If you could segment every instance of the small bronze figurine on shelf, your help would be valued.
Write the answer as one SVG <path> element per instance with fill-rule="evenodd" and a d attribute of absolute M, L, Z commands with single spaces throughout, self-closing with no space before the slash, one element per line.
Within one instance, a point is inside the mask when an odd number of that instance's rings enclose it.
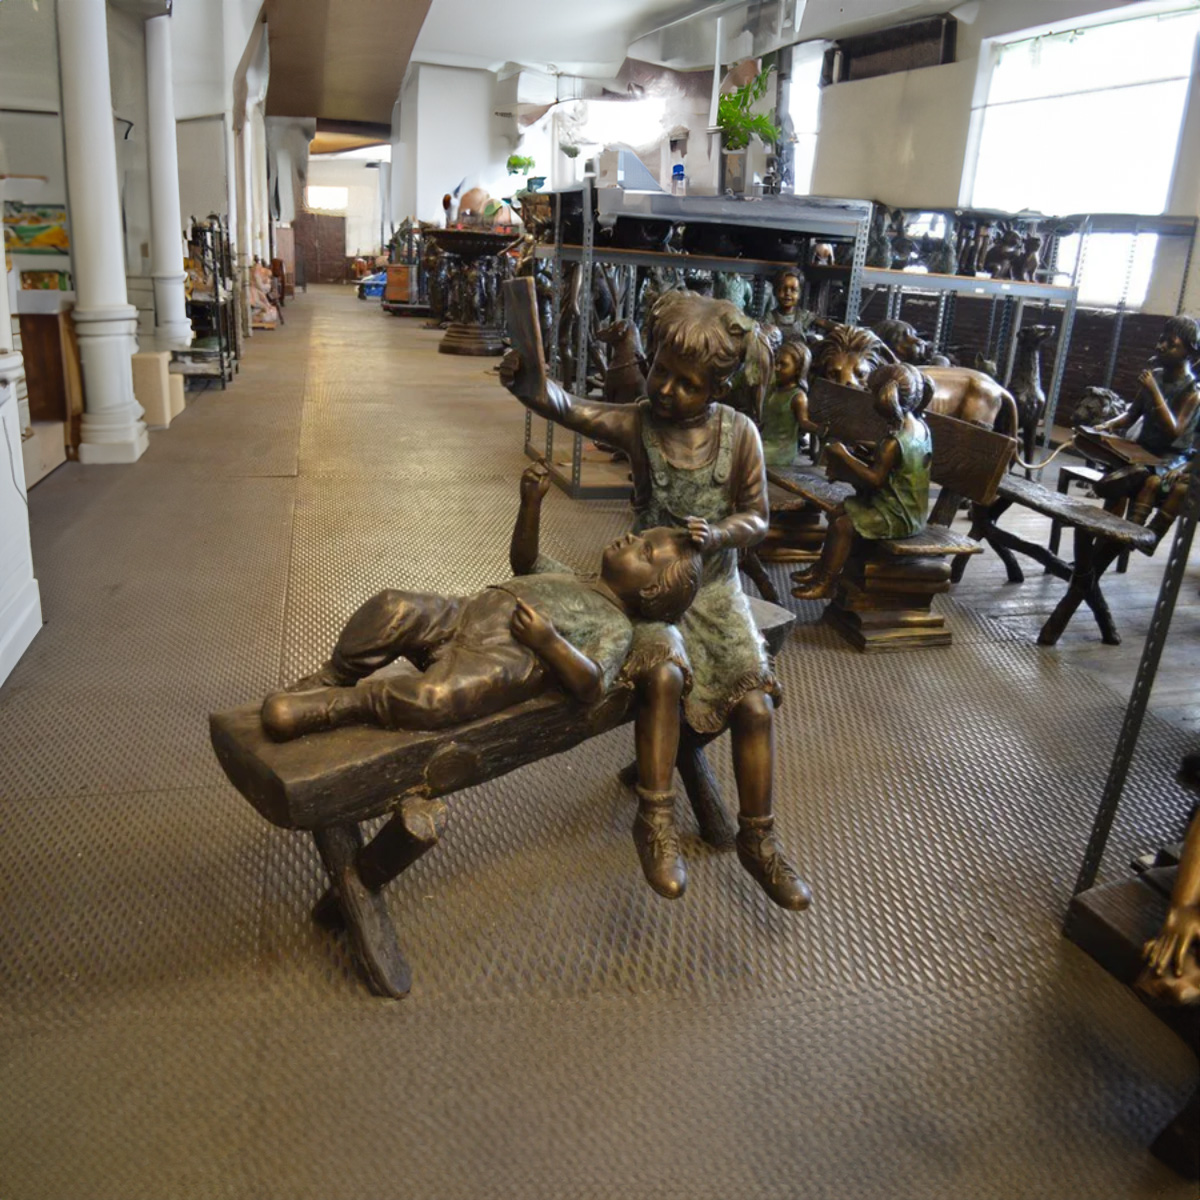
<path fill-rule="evenodd" d="M 683 646 L 673 646 L 665 626 L 642 622 L 636 626 L 632 655 L 647 666 L 636 715 L 638 813 L 633 836 L 648 883 L 661 894 L 672 898 L 684 892 L 686 873 L 674 820 L 673 773 L 680 736 L 702 742 L 730 727 L 740 810 L 736 847 L 741 863 L 775 903 L 792 910 L 808 907 L 811 893 L 784 856 L 773 827 L 773 711 L 778 685 L 737 575 L 737 552 L 760 542 L 767 532 L 769 513 L 761 439 L 751 419 L 720 403 L 743 359 L 748 332 L 746 319 L 731 303 L 673 291 L 657 300 L 649 324 L 651 360 L 646 397 L 634 405 L 612 405 L 574 397 L 545 377 L 544 365 L 528 348 L 510 353 L 501 364 L 501 380 L 531 410 L 572 430 L 619 447 L 629 456 L 634 488 L 634 529 L 645 530 L 666 522 L 685 525 L 704 559 L 702 584 L 694 602 L 677 626 Z"/>
<path fill-rule="evenodd" d="M 774 308 L 767 316 L 767 321 L 779 329 L 784 339 L 800 338 L 805 334 L 812 320 L 812 314 L 799 307 L 803 284 L 803 276 L 798 268 L 786 267 L 775 276 L 773 284 Z"/>
<path fill-rule="evenodd" d="M 802 434 L 816 434 L 820 430 L 808 421 L 807 402 L 808 373 L 811 362 L 811 353 L 803 342 L 785 341 L 776 352 L 773 385 L 764 402 L 761 429 L 765 462 L 768 467 L 789 466 L 795 463 L 798 452 L 799 439 Z"/>
<path fill-rule="evenodd" d="M 1098 481 L 1094 488 L 1110 508 L 1128 501 L 1127 519 L 1150 527 L 1159 539 L 1168 531 L 1180 509 L 1188 487 L 1185 466 L 1195 453 L 1194 442 L 1200 421 L 1200 393 L 1190 362 L 1200 351 L 1200 326 L 1194 318 L 1179 315 L 1166 320 L 1152 360 L 1157 365 L 1140 372 L 1139 389 L 1126 413 L 1092 430 L 1077 430 L 1076 442 L 1085 448 L 1089 437 L 1127 430 L 1140 418 L 1143 423 L 1135 443 L 1101 437 L 1101 448 L 1113 451 L 1109 461 L 1123 462 Z"/>
<path fill-rule="evenodd" d="M 833 442 L 824 449 L 830 477 L 855 484 L 858 492 L 829 514 L 829 526 L 818 563 L 810 570 L 795 572 L 793 596 L 806 600 L 829 597 L 858 536 L 868 540 L 906 538 L 923 530 L 927 522 L 932 451 L 930 430 L 919 414 L 929 398 L 931 388 L 916 368 L 904 364 L 877 368 L 868 382 L 878 412 L 887 420 L 890 434 L 878 443 L 873 458 L 868 464 L 842 442 Z"/>
<path fill-rule="evenodd" d="M 635 687 L 630 658 L 634 619 L 674 623 L 690 604 L 700 583 L 700 557 L 687 530 L 656 527 L 620 538 L 605 548 L 598 577 L 578 577 L 559 563 L 538 553 L 540 506 L 550 481 L 545 467 L 535 463 L 521 479 L 521 504 L 509 550 L 514 578 L 465 598 L 392 590 L 383 591 L 362 604 L 346 622 L 330 658 L 319 670 L 266 699 L 261 712 L 264 729 L 278 742 L 351 724 L 371 724 L 390 729 L 437 730 L 461 725 L 515 705 L 558 685 L 582 704 L 596 704 L 612 687 Z M 403 657 L 417 669 L 367 680 L 368 676 Z"/>

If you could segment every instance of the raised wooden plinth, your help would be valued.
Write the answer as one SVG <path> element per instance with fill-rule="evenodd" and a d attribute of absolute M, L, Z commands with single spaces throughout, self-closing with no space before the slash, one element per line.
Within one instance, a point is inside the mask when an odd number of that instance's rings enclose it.
<path fill-rule="evenodd" d="M 1142 876 L 1090 889 L 1071 899 L 1064 934 L 1122 983 L 1132 986 L 1143 971 L 1142 945 L 1160 931 L 1166 913 L 1174 868 L 1158 869 Z M 1186 1179 L 1200 1179 L 1200 1086 L 1181 1111 L 1162 1129 L 1150 1147 L 1153 1154 Z M 1136 988 L 1134 994 L 1186 1042 L 1194 1052 L 1200 1054 L 1200 1005 L 1174 1006 L 1151 1001 Z"/>
<path fill-rule="evenodd" d="M 501 331 L 495 328 L 459 322 L 451 322 L 438 346 L 439 353 L 472 356 L 498 356 L 504 353 Z"/>

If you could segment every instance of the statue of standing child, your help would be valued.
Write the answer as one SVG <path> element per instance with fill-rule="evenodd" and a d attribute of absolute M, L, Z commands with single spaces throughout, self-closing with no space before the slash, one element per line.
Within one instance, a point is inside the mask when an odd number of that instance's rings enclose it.
<path fill-rule="evenodd" d="M 812 893 L 785 857 L 773 827 L 773 710 L 780 690 L 738 578 L 737 552 L 764 539 L 769 515 L 765 469 L 759 433 L 751 419 L 719 403 L 742 360 L 748 331 L 746 320 L 731 303 L 673 291 L 657 301 L 648 327 L 652 357 L 645 398 L 633 405 L 609 405 L 572 396 L 551 380 L 543 390 L 527 382 L 536 369 L 511 352 L 501 364 L 501 380 L 536 414 L 585 435 L 620 447 L 629 457 L 634 489 L 634 529 L 643 530 L 664 523 L 684 526 L 703 555 L 702 585 L 693 603 L 677 625 L 681 646 L 668 626 L 643 622 L 636 625 L 630 659 L 642 684 L 635 721 L 639 805 L 632 832 L 647 882 L 668 899 L 683 893 L 687 878 L 674 819 L 673 773 L 683 717 L 682 736 L 704 738 L 730 727 L 739 802 L 737 851 L 740 862 L 775 903 L 792 910 L 808 907 Z"/>

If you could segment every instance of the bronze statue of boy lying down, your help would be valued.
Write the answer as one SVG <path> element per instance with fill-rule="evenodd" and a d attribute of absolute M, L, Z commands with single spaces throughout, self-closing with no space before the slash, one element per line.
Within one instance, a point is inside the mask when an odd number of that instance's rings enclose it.
<path fill-rule="evenodd" d="M 684 529 L 657 528 L 620 537 L 604 549 L 598 576 L 581 576 L 537 551 L 540 504 L 549 482 L 544 466 L 534 464 L 522 475 L 520 508 L 509 552 L 514 577 L 465 598 L 388 589 L 377 594 L 351 614 L 328 661 L 314 673 L 267 698 L 261 711 L 264 728 L 275 740 L 287 740 L 316 731 L 360 722 L 395 729 L 444 729 L 482 718 L 559 686 L 582 703 L 594 704 L 614 687 L 634 687 L 639 664 L 630 660 L 634 619 L 673 622 L 689 607 L 699 585 L 701 556 Z M 400 657 L 408 660 L 418 672 L 366 678 Z"/>

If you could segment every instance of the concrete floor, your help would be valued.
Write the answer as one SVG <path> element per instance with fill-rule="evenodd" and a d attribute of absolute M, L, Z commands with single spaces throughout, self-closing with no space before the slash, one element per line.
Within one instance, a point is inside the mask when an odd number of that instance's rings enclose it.
<path fill-rule="evenodd" d="M 1195 1084 L 1195 1059 L 1131 997 L 1058 933 L 1120 721 L 1138 647 L 1100 648 L 1084 614 L 1056 651 L 1038 650 L 1031 634 L 1063 585 L 1039 578 L 1014 591 L 990 556 L 974 563 L 949 613 L 954 647 L 878 658 L 855 655 L 799 605 L 800 625 L 777 663 L 788 697 L 778 719 L 780 827 L 817 893 L 812 911 L 794 917 L 769 908 L 732 859 L 687 838 L 692 884 L 680 903 L 662 902 L 643 885 L 628 834 L 633 802 L 614 777 L 631 750 L 627 729 L 455 797 L 446 840 L 387 893 L 417 982 L 399 1004 L 370 997 L 340 943 L 307 920 L 323 876 L 309 837 L 268 827 L 226 783 L 207 744 L 207 713 L 254 699 L 318 662 L 354 604 L 383 584 L 465 592 L 503 575 L 521 456 L 522 411 L 493 381 L 490 362 L 437 355 L 437 336 L 336 288 L 314 289 L 288 306 L 286 327 L 253 337 L 233 387 L 198 395 L 134 468 L 62 467 L 30 494 L 34 553 L 47 624 L 0 693 L 0 879 L 0 1197 L 97 1197 L 705 1197 L 1056 1200 L 1195 1196 L 1144 1149 Z M 1173 781 L 1174 764 L 1194 742 L 1185 712 L 1148 719 L 1104 871 L 1117 878 L 1130 854 L 1179 836 L 1193 798 Z M 575 503 L 551 496 L 543 535 L 548 552 L 583 569 L 628 519 L 621 503 Z M 1161 567 L 1146 560 L 1112 588 L 1118 618 L 1134 634 Z M 1195 653 L 1187 615 L 1172 637 L 1181 655 Z M 727 747 L 716 745 L 713 766 L 732 795 Z"/>

